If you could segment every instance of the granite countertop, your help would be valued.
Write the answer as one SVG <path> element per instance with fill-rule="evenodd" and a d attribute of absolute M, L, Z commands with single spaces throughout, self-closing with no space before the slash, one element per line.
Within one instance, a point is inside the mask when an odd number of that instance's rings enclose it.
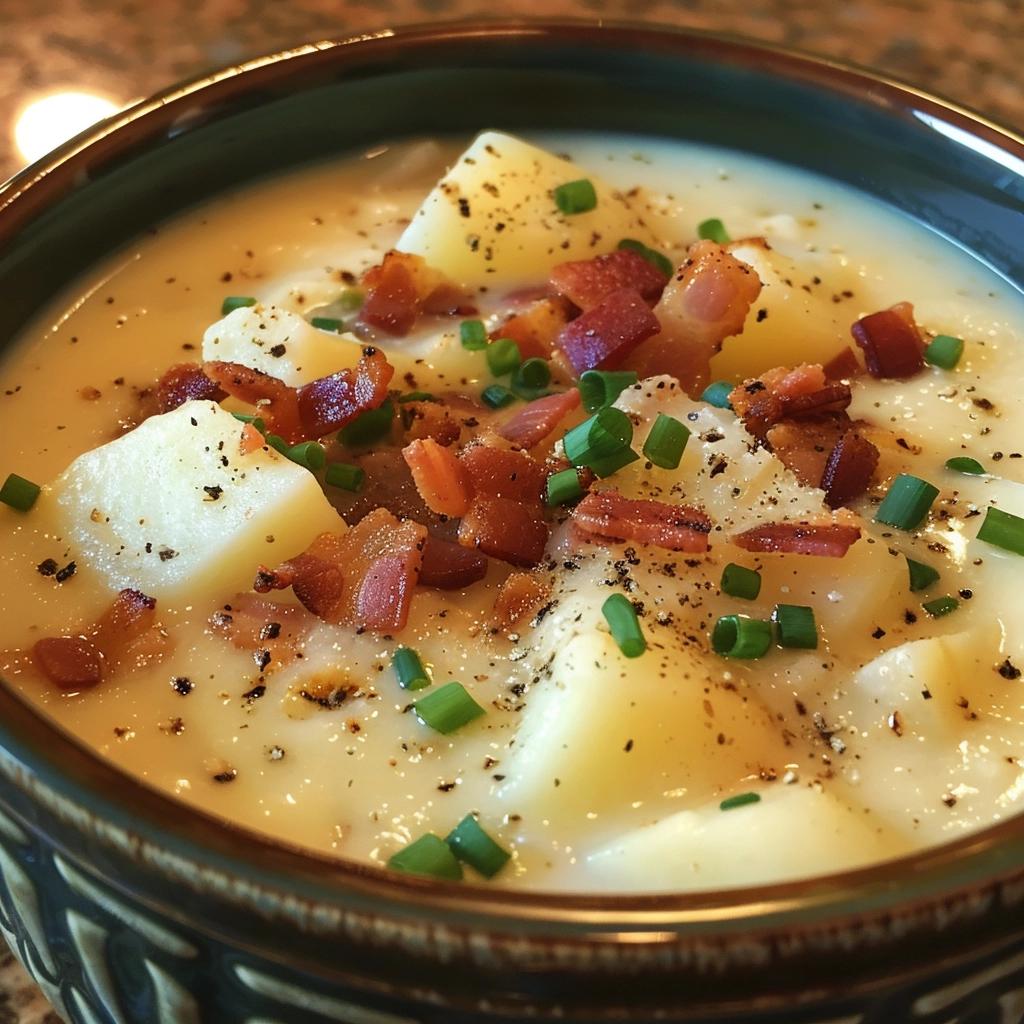
<path fill-rule="evenodd" d="M 182 78 L 304 40 L 405 23 L 469 17 L 496 8 L 478 0 L 200 0 L 35 0 L 0 0 L 0 179 L 20 166 L 10 130 L 21 107 L 47 91 L 76 88 L 103 94 L 122 104 L 141 97 Z M 848 0 L 840 5 L 813 0 L 544 0 L 512 0 L 501 7 L 504 17 L 533 14 L 638 20 L 727 32 L 864 65 L 952 99 L 1022 132 L 1024 124 L 1024 0 Z M 35 987 L 8 953 L 0 954 L 0 1024 L 60 1024 Z"/>

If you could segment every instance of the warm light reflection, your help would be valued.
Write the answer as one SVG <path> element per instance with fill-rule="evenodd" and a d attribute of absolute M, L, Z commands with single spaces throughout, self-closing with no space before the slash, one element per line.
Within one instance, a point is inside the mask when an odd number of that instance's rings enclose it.
<path fill-rule="evenodd" d="M 14 139 L 17 150 L 26 162 L 32 162 L 62 143 L 118 109 L 118 105 L 106 97 L 86 92 L 69 90 L 43 96 L 27 104 L 17 117 L 14 127 Z"/>

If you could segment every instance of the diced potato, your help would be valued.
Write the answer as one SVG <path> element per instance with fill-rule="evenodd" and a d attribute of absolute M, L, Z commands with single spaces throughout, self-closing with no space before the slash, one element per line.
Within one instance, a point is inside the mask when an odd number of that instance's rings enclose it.
<path fill-rule="evenodd" d="M 204 335 L 202 353 L 204 360 L 235 362 L 264 372 L 280 379 L 290 386 L 296 387 L 356 364 L 363 346 L 354 336 L 337 334 L 315 328 L 302 317 L 278 307 L 257 305 L 235 310 L 209 327 Z"/>
<path fill-rule="evenodd" d="M 513 286 L 543 281 L 554 265 L 611 251 L 621 238 L 634 238 L 655 246 L 655 240 L 626 198 L 588 171 L 517 138 L 493 131 L 480 134 L 423 202 L 395 248 L 424 257 L 429 264 L 463 286 Z M 551 193 L 556 186 L 587 178 L 595 188 L 598 204 L 593 211 L 568 215 L 559 213 Z"/>
<path fill-rule="evenodd" d="M 670 891 L 723 888 L 783 881 L 854 868 L 906 853 L 910 846 L 904 838 L 877 824 L 861 807 L 853 807 L 830 794 L 805 785 L 783 786 L 777 782 L 770 788 L 758 786 L 762 801 L 723 812 L 715 801 L 695 810 L 676 813 L 651 826 L 630 831 L 587 857 L 584 874 L 608 887 Z"/>
<path fill-rule="evenodd" d="M 312 474 L 265 446 L 248 455 L 238 454 L 242 423 L 214 403 L 195 401 L 164 415 L 151 417 L 130 433 L 78 457 L 48 489 L 55 501 L 60 530 L 76 556 L 103 576 L 112 590 L 133 587 L 170 604 L 211 604 L 251 587 L 258 563 L 277 563 L 304 550 L 317 534 L 346 528 Z"/>
<path fill-rule="evenodd" d="M 778 366 L 793 366 L 806 362 L 826 362 L 851 343 L 849 328 L 854 318 L 844 307 L 831 302 L 831 290 L 813 284 L 814 270 L 755 240 L 745 240 L 731 249 L 734 256 L 753 267 L 762 282 L 762 291 L 748 313 L 742 333 L 726 340 L 720 353 L 712 361 L 712 376 L 717 379 L 738 380 L 759 375 L 766 370 Z"/>

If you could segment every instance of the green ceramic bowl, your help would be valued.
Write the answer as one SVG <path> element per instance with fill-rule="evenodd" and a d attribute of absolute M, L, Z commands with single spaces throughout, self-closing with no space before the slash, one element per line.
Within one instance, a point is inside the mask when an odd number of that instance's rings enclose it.
<path fill-rule="evenodd" d="M 876 868 L 772 887 L 674 896 L 555 896 L 435 883 L 317 857 L 219 823 L 120 773 L 42 720 L 9 691 L 0 687 L 0 927 L 61 1014 L 76 1024 L 342 1022 L 350 1024 L 435 1024 L 503 1020 L 749 1021 L 814 1024 L 1016 1024 L 1024 1013 L 1024 818 L 1015 818 L 949 845 Z M 429 27 L 321 43 L 258 60 L 172 90 L 107 121 L 0 188 L 0 335 L 9 339 L 57 289 L 111 249 L 171 214 L 256 175 L 403 135 L 471 133 L 482 127 L 627 131 L 728 145 L 846 181 L 954 240 L 1020 287 L 1024 281 L 1024 142 L 976 116 L 906 87 L 826 62 L 712 36 L 621 26 L 533 22 Z"/>

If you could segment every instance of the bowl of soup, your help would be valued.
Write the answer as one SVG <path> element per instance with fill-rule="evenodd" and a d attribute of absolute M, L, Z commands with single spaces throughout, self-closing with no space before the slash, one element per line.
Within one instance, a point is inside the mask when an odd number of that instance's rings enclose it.
<path fill-rule="evenodd" d="M 669 30 L 533 22 L 413 29 L 308 45 L 185 85 L 120 114 L 16 177 L 0 191 L 3 455 L 0 648 L 0 863 L 3 936 L 68 1020 L 441 1022 L 495 1020 L 1010 1021 L 1022 1012 L 1024 637 L 1016 594 L 1024 550 L 1021 380 L 1024 375 L 1024 146 L 1007 131 L 900 85 L 789 53 Z"/>

